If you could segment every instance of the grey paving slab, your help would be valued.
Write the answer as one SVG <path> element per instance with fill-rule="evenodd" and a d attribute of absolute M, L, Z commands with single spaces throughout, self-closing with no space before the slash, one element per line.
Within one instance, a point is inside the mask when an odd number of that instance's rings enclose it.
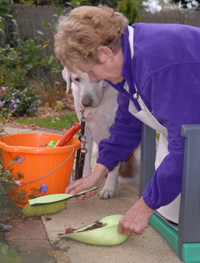
<path fill-rule="evenodd" d="M 51 216 L 51 220 L 46 221 L 45 216 L 41 218 L 46 231 L 47 237 L 53 247 L 60 249 L 66 253 L 72 263 L 78 263 L 82 262 L 87 263 L 100 263 L 111 262 L 120 263 L 124 262 L 129 263 L 180 263 L 181 261 L 163 237 L 154 229 L 148 225 L 142 235 L 130 237 L 121 245 L 111 247 L 105 246 L 94 246 L 68 239 L 61 239 L 58 233 L 64 233 L 66 228 L 70 226 L 76 228 L 89 224 L 106 216 L 114 214 L 124 214 L 138 199 L 138 187 L 131 185 L 119 185 L 118 183 L 114 199 L 107 200 L 100 200 L 97 195 L 83 200 L 71 199 L 66 202 L 66 209 L 58 213 Z M 45 132 L 56 133 L 61 131 L 44 130 L 22 129 L 20 128 L 6 127 L 6 132 L 12 134 L 30 132 Z M 42 245 L 38 242 L 38 248 Z"/>
<path fill-rule="evenodd" d="M 128 209 L 132 205 L 138 200 L 138 191 L 137 187 L 128 185 L 118 185 L 114 198 L 109 200 L 100 200 L 97 195 L 83 200 L 71 199 L 66 202 L 66 209 L 56 214 L 51 215 L 51 221 L 46 221 L 44 216 L 42 219 L 44 225 L 49 239 L 52 245 L 55 245 L 66 252 L 70 259 L 74 263 L 85 262 L 90 263 L 113 262 L 120 263 L 124 262 L 131 263 L 167 263 L 165 262 L 176 263 L 181 262 L 168 244 L 157 231 L 148 225 L 142 235 L 130 237 L 122 244 L 117 246 L 98 246 L 90 245 L 69 239 L 61 239 L 59 234 L 64 233 L 66 228 L 70 227 L 77 228 L 87 225 L 101 219 L 102 218 L 109 215 L 120 214 L 124 214 Z"/>

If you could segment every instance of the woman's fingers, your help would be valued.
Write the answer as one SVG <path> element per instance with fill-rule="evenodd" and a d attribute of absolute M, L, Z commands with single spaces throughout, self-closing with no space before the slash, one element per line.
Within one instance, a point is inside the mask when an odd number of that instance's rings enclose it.
<path fill-rule="evenodd" d="M 95 186 L 100 185 L 103 179 L 106 175 L 108 173 L 108 169 L 104 166 L 101 164 L 97 164 L 93 172 L 86 176 L 78 180 L 77 180 L 66 188 L 65 192 L 68 193 L 70 193 L 74 195 L 77 194 L 81 191 L 89 189 Z M 91 196 L 90 192 L 89 194 L 88 192 L 86 196 Z"/>
<path fill-rule="evenodd" d="M 77 180 L 66 188 L 65 192 L 68 193 L 72 194 L 73 195 L 77 194 L 82 191 L 85 190 L 89 189 L 94 186 L 91 181 L 90 179 L 89 181 L 87 177 L 85 177 Z"/>
<path fill-rule="evenodd" d="M 139 235 L 142 234 L 145 228 L 148 223 L 150 217 L 154 212 L 154 210 L 149 208 L 145 203 L 143 199 L 144 198 L 140 198 L 138 202 L 128 210 L 128 212 L 121 218 L 119 222 L 118 229 L 119 233 L 125 234 L 129 236 L 135 235 L 135 234 Z"/>

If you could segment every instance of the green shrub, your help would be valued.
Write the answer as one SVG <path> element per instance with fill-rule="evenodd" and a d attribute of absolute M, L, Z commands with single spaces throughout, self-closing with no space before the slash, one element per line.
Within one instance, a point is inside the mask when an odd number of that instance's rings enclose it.
<path fill-rule="evenodd" d="M 59 66 L 58 65 L 58 61 L 52 54 L 44 55 L 43 50 L 47 47 L 45 42 L 40 44 L 40 40 L 36 39 L 34 40 L 26 40 L 22 41 L 20 46 L 14 47 L 9 46 L 11 45 L 6 45 L 5 47 L 0 49 L 0 75 L 1 73 L 0 81 L 0 85 L 7 86 L 13 85 L 12 86 L 21 90 L 33 83 L 34 79 L 36 79 L 37 72 L 41 69 L 45 72 L 54 72 L 58 71 Z"/>
<path fill-rule="evenodd" d="M 4 104 L 4 107 L 10 106 L 10 93 L 16 93 L 16 98 L 18 98 L 21 102 L 16 108 L 13 114 L 23 116 L 24 114 L 28 115 L 33 116 L 37 109 L 40 104 L 37 97 L 34 92 L 36 83 L 44 83 L 44 79 L 38 79 L 37 74 L 41 69 L 45 72 L 58 72 L 60 67 L 58 61 L 52 54 L 44 55 L 44 50 L 49 44 L 45 42 L 42 43 L 40 39 L 36 39 L 34 40 L 25 40 L 21 42 L 21 46 L 13 47 L 7 45 L 3 48 L 0 48 L 0 87 L 8 87 L 7 90 L 9 91 L 6 98 L 6 104 Z M 53 86 L 53 83 L 49 86 Z"/>
<path fill-rule="evenodd" d="M 29 87 L 26 88 L 22 90 L 21 91 L 15 88 L 11 87 L 12 88 L 6 87 L 1 87 L 0 94 L 0 112 L 3 118 L 6 119 L 11 115 L 16 116 L 21 116 L 25 115 L 32 116 L 37 112 L 37 109 L 40 104 L 40 100 L 38 100 L 38 97 L 33 90 L 33 88 Z"/>
<path fill-rule="evenodd" d="M 133 24 L 138 17 L 139 16 L 138 13 L 138 0 L 120 0 L 118 3 L 118 11 L 122 13 L 129 19 L 129 23 L 130 25 Z"/>
<path fill-rule="evenodd" d="M 5 102 L 1 106 L 5 106 L 0 110 L 6 115 L 7 113 L 6 108 L 10 108 L 10 99 L 12 99 L 11 93 L 16 93 L 15 97 L 20 100 L 20 104 L 16 104 L 11 114 L 21 116 L 25 115 L 33 116 L 40 104 L 39 100 L 35 93 L 37 92 L 36 85 L 42 87 L 49 87 L 49 91 L 55 90 L 55 80 L 52 81 L 51 74 L 55 75 L 61 71 L 61 67 L 58 60 L 54 55 L 52 51 L 53 40 L 52 40 L 48 32 L 52 32 L 54 25 L 45 21 L 43 25 L 45 30 L 44 32 L 37 31 L 37 36 L 33 39 L 20 39 L 18 33 L 19 32 L 17 22 L 15 21 L 11 32 L 14 37 L 9 40 L 3 47 L 0 47 L 0 87 L 7 87 L 7 91 Z M 4 13 L 2 7 L 0 7 L 0 22 L 2 17 L 6 15 L 5 13 L 9 14 L 10 10 L 7 8 Z M 59 8 L 54 16 L 59 16 L 61 11 Z M 0 2 L 10 3 L 10 0 L 0 0 Z M 57 92 L 54 92 L 54 99 L 55 101 Z M 6 20 L 4 20 L 5 24 Z M 39 92 L 38 96 L 40 96 Z"/>

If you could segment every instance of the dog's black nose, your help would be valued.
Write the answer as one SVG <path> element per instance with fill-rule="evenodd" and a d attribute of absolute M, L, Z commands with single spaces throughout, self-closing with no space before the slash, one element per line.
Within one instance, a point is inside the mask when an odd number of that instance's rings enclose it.
<path fill-rule="evenodd" d="M 92 100 L 92 99 L 89 95 L 85 95 L 81 102 L 84 107 L 90 107 L 91 106 L 93 101 Z"/>

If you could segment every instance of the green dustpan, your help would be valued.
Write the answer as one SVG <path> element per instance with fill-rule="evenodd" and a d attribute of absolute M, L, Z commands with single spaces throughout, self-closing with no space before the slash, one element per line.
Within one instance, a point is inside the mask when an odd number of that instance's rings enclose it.
<path fill-rule="evenodd" d="M 107 246 L 111 246 L 118 245 L 122 243 L 126 240 L 128 236 L 124 234 L 122 234 L 117 231 L 117 227 L 120 219 L 123 215 L 111 215 L 113 216 L 109 216 L 105 217 L 99 221 L 97 222 L 100 222 L 105 225 L 103 227 L 95 229 L 89 230 L 85 230 L 92 227 L 95 223 L 89 225 L 81 228 L 77 229 L 71 233 L 62 235 L 61 238 L 69 238 L 85 243 L 89 244 Z"/>

